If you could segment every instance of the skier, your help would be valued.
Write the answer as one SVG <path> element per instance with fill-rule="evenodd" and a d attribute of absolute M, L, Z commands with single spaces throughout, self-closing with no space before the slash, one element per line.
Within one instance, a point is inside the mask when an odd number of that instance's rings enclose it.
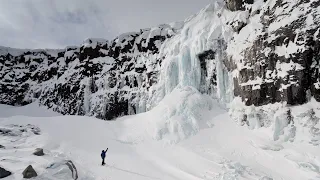
<path fill-rule="evenodd" d="M 101 155 L 102 161 L 102 165 L 105 165 L 105 159 L 106 153 L 108 149 L 108 148 L 105 150 L 106 151 L 102 150 Z"/>

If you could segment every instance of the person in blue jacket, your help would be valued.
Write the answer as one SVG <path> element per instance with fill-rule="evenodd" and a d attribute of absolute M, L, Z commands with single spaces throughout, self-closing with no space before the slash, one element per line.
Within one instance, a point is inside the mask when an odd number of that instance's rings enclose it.
<path fill-rule="evenodd" d="M 105 159 L 106 153 L 108 149 L 108 147 L 106 150 L 102 150 L 101 155 L 102 161 L 102 165 L 105 165 Z"/>

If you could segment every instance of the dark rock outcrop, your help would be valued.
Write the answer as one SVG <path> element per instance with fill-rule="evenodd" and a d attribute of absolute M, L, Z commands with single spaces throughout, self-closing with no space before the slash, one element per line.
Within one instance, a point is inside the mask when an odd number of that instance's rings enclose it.
<path fill-rule="evenodd" d="M 225 0 L 227 7 L 229 10 L 234 11 L 241 10 L 245 10 L 245 4 L 253 4 L 254 0 Z"/>
<path fill-rule="evenodd" d="M 3 135 L 7 135 L 11 133 L 12 131 L 9 129 L 1 128 L 0 130 L 0 134 Z"/>
<path fill-rule="evenodd" d="M 30 178 L 37 177 L 38 176 L 36 172 L 30 164 L 26 169 L 22 172 L 23 178 L 30 179 Z"/>
<path fill-rule="evenodd" d="M 88 115 L 97 117 L 103 119 L 112 119 L 119 116 L 136 113 L 137 105 L 135 102 L 139 100 L 140 96 L 143 96 L 150 87 L 158 81 L 158 69 L 162 59 L 156 56 L 159 51 L 160 46 L 166 39 L 171 37 L 174 30 L 168 25 L 161 25 L 155 28 L 146 30 L 135 33 L 122 34 L 110 42 L 103 40 L 89 39 L 83 43 L 80 47 L 68 47 L 63 50 L 20 50 L 10 49 L 0 55 L 0 103 L 12 105 L 23 105 L 28 104 L 38 99 L 40 104 L 52 109 L 62 114 L 81 115 Z M 153 57 L 154 61 L 149 61 L 146 57 Z M 92 99 L 98 100 L 95 103 Z"/>
<path fill-rule="evenodd" d="M 9 171 L 8 171 L 5 169 L 1 167 L 0 168 L 0 179 L 5 178 L 11 175 L 12 173 Z"/>
<path fill-rule="evenodd" d="M 276 11 L 280 12 L 286 7 L 285 4 L 277 3 L 274 6 L 267 9 L 263 9 L 260 21 L 263 27 L 261 34 L 253 42 L 253 44 L 244 50 L 244 55 L 240 63 L 236 64 L 232 69 L 240 65 L 248 68 L 240 68 L 238 77 L 234 79 L 234 92 L 235 96 L 240 96 L 246 105 L 252 105 L 259 106 L 277 102 L 286 102 L 290 105 L 299 105 L 307 102 L 308 96 L 312 96 L 319 101 L 319 96 L 320 88 L 319 84 L 320 80 L 319 67 L 320 40 L 319 26 L 320 20 L 318 10 L 320 3 L 313 3 L 308 7 L 307 2 L 302 1 L 284 11 L 292 12 L 297 8 L 302 7 L 306 7 L 306 11 L 300 13 L 300 17 L 288 24 L 276 29 L 272 28 L 285 17 L 290 17 L 290 14 L 277 14 Z M 309 18 L 313 19 L 311 22 Z"/>
<path fill-rule="evenodd" d="M 5 146 L 4 146 L 0 144 L 0 149 L 5 149 Z"/>
<path fill-rule="evenodd" d="M 33 155 L 40 156 L 44 156 L 45 155 L 42 148 L 37 148 L 33 154 Z"/>
<path fill-rule="evenodd" d="M 211 70 L 212 69 L 208 70 L 207 67 L 208 64 L 215 64 L 215 57 L 216 53 L 212 50 L 208 50 L 198 54 L 199 62 L 200 60 L 201 72 L 200 91 L 203 93 L 208 93 L 208 95 L 217 84 L 216 70 L 215 69 Z"/>
<path fill-rule="evenodd" d="M 230 23 L 230 24 L 232 28 L 235 32 L 239 33 L 241 29 L 245 26 L 246 26 L 246 22 L 240 21 L 241 20 L 237 20 Z"/>
<path fill-rule="evenodd" d="M 0 134 L 3 135 L 13 135 L 11 130 L 6 128 L 0 128 Z"/>

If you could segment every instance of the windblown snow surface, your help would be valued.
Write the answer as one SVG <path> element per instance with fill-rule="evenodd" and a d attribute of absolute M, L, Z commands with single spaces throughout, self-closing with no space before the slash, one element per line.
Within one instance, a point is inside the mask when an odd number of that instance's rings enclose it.
<path fill-rule="evenodd" d="M 6 147 L 0 150 L 0 166 L 14 173 L 8 179 L 22 179 L 21 173 L 30 163 L 39 175 L 36 179 L 72 179 L 71 171 L 58 165 L 67 160 L 72 160 L 78 171 L 79 179 L 116 180 L 128 179 L 137 180 L 150 180 L 154 179 L 171 180 L 245 180 L 249 179 L 262 180 L 315 180 L 320 178 L 320 155 L 319 146 L 300 139 L 289 141 L 284 139 L 287 133 L 280 134 L 278 140 L 274 141 L 274 133 L 279 125 L 251 130 L 244 126 L 240 126 L 230 119 L 226 110 L 220 107 L 218 103 L 208 97 L 201 94 L 195 89 L 187 86 L 175 88 L 172 93 L 166 96 L 160 104 L 148 112 L 136 115 L 123 117 L 113 121 L 103 121 L 94 118 L 78 116 L 61 116 L 32 104 L 27 106 L 20 107 L 0 106 L 0 129 L 12 129 L 11 135 L 0 134 L 0 144 Z M 40 128 L 40 135 L 36 135 L 27 131 L 19 132 L 19 129 L 33 126 Z M 101 166 L 100 151 L 109 147 L 106 160 L 107 166 Z M 31 155 L 35 148 L 43 148 L 46 155 L 41 157 Z M 298 137 L 311 136 L 308 131 L 304 132 L 302 127 L 296 131 Z M 302 111 L 300 106 L 295 112 Z"/>

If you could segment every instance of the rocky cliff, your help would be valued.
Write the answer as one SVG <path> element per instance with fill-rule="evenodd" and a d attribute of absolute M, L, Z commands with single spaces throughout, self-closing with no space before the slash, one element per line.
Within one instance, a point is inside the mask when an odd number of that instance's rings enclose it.
<path fill-rule="evenodd" d="M 235 88 L 234 92 L 235 96 L 240 96 L 247 105 L 253 105 L 258 106 L 278 102 L 286 102 L 291 105 L 296 105 L 306 103 L 312 96 L 319 101 L 319 50 L 320 45 L 319 22 L 320 21 L 319 10 L 320 1 L 281 1 L 266 1 L 259 9 L 252 9 L 250 5 L 245 6 L 249 8 L 249 22 L 242 22 L 247 25 L 242 28 L 229 47 L 230 51 L 242 41 L 243 45 L 238 53 L 230 57 L 230 62 L 229 69 L 238 71 L 234 82 Z M 247 32 L 251 31 L 254 26 L 254 35 L 248 35 Z"/>
<path fill-rule="evenodd" d="M 306 104 L 312 97 L 320 102 L 319 59 L 319 42 L 320 0 L 216 0 L 214 3 L 182 22 L 161 25 L 150 29 L 143 29 L 139 32 L 123 34 L 111 41 L 92 39 L 88 39 L 80 47 L 68 47 L 62 50 L 20 50 L 2 47 L 0 51 L 0 103 L 15 105 L 22 105 L 37 101 L 41 104 L 63 114 L 72 114 L 93 116 L 103 119 L 111 119 L 124 115 L 145 112 L 152 108 L 177 86 L 193 86 L 201 92 L 216 98 L 223 104 L 227 104 L 236 100 L 247 106 L 262 107 L 266 105 L 285 102 L 290 105 Z M 250 113 L 245 112 L 238 106 L 236 111 L 242 112 L 240 121 L 246 122 Z"/>
<path fill-rule="evenodd" d="M 137 113 L 139 112 L 134 101 L 143 96 L 153 84 L 157 82 L 159 68 L 161 65 L 161 58 L 158 58 L 154 55 L 159 53 L 159 49 L 164 40 L 171 37 L 174 33 L 174 29 L 167 25 L 163 25 L 150 29 L 140 30 L 140 32 L 123 34 L 110 42 L 102 39 L 88 39 L 79 47 L 68 47 L 62 50 L 25 50 L 6 48 L 2 47 L 0 58 L 0 75 L 1 79 L 0 86 L 0 102 L 5 104 L 16 105 L 24 105 L 38 100 L 40 104 L 52 109 L 63 114 L 89 115 L 104 119 L 112 119 L 118 116 Z M 145 111 L 143 106 L 141 111 Z"/>

